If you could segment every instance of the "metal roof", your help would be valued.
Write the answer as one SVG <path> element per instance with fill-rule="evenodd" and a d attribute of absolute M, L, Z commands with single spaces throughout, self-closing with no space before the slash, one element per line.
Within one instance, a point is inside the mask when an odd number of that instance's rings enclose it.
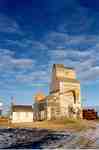
<path fill-rule="evenodd" d="M 53 64 L 54 67 L 58 68 L 62 68 L 67 69 L 74 70 L 74 68 L 65 66 L 62 64 Z"/>
<path fill-rule="evenodd" d="M 12 108 L 12 112 L 33 112 L 33 109 L 31 105 L 13 105 Z"/>

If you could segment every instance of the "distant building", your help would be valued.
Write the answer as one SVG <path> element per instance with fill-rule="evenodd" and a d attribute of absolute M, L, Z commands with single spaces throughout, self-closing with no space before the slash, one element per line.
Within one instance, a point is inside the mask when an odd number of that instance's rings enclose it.
<path fill-rule="evenodd" d="M 0 116 L 2 116 L 3 107 L 3 103 L 1 101 L 0 103 Z"/>
<path fill-rule="evenodd" d="M 41 100 L 36 100 L 34 104 L 34 116 L 36 116 L 36 120 L 48 120 L 60 118 L 66 117 L 77 118 L 82 118 L 81 100 L 80 95 L 80 82 L 76 79 L 76 75 L 75 70 L 71 69 L 73 68 L 64 67 L 64 65 L 62 64 L 54 64 L 53 67 L 52 71 L 52 75 L 50 87 L 50 92 L 48 96 L 47 97 L 41 96 Z"/>
<path fill-rule="evenodd" d="M 98 114 L 94 108 L 85 108 L 82 110 L 83 118 L 83 119 L 92 120 L 94 120 L 98 118 Z"/>
<path fill-rule="evenodd" d="M 43 93 L 39 92 L 40 93 L 37 93 L 35 97 L 34 110 L 34 118 L 35 122 L 37 120 L 46 120 L 47 118 L 47 108 L 46 97 Z"/>
<path fill-rule="evenodd" d="M 11 117 L 12 123 L 16 123 L 29 122 L 33 122 L 33 110 L 32 106 L 28 105 L 12 105 L 11 112 Z"/>

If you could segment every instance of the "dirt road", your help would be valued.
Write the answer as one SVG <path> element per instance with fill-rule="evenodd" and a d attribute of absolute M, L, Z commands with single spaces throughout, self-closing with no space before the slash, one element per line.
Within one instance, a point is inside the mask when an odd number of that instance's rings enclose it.
<path fill-rule="evenodd" d="M 45 148 L 49 149 L 56 148 L 64 148 L 66 149 L 71 148 L 75 149 L 76 148 L 99 148 L 99 123 L 96 123 L 96 128 L 86 130 L 86 131 L 75 132 L 71 132 L 66 130 L 62 131 L 52 131 L 41 129 L 32 129 L 34 128 L 28 129 L 17 129 L 19 128 L 13 129 L 1 128 L 0 131 L 0 148 L 7 148 L 11 149 L 16 148 L 24 148 L 41 149 Z"/>

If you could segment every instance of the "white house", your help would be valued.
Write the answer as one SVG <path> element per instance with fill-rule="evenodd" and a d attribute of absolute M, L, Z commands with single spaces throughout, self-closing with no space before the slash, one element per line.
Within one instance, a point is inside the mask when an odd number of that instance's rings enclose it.
<path fill-rule="evenodd" d="M 21 122 L 25 123 L 28 122 L 26 123 L 33 122 L 33 110 L 32 106 L 28 105 L 12 105 L 11 113 L 11 117 L 12 123 L 23 123 Z"/>

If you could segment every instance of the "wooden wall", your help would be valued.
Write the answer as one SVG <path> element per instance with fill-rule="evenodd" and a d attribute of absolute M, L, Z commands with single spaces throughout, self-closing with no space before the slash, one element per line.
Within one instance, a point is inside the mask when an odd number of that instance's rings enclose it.
<path fill-rule="evenodd" d="M 97 119 L 97 112 L 93 109 L 83 109 L 83 119 L 92 120 Z"/>

